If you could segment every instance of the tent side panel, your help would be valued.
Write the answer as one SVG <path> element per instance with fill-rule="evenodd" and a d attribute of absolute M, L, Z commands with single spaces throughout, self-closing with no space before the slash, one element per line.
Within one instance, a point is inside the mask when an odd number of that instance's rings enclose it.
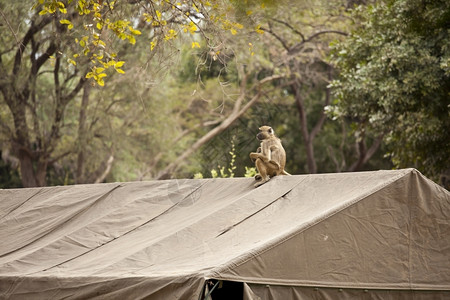
<path fill-rule="evenodd" d="M 413 287 L 419 287 L 423 285 L 432 285 L 437 282 L 450 286 L 450 193 L 441 187 L 427 179 L 417 171 L 412 172 L 409 190 L 411 221 L 410 266 L 411 282 Z"/>
<path fill-rule="evenodd" d="M 411 248 L 410 231 L 424 230 L 418 215 L 412 217 L 410 209 L 416 205 L 408 195 L 412 175 L 406 175 L 388 186 L 335 214 L 318 222 L 311 227 L 302 230 L 252 256 L 248 259 L 214 274 L 215 279 L 240 280 L 245 282 L 347 288 L 398 289 L 434 289 L 450 290 L 450 247 L 444 247 L 446 243 L 435 239 L 449 239 L 434 233 L 430 227 L 427 234 L 429 245 L 441 245 L 435 250 L 440 251 L 439 256 L 430 263 L 424 262 L 421 267 L 426 268 L 416 274 L 411 279 L 410 268 L 415 262 L 409 259 L 416 259 Z M 446 234 L 449 230 L 450 219 L 441 219 L 438 228 Z M 435 274 L 430 280 L 424 279 L 425 273 Z M 448 213 L 450 209 L 447 203 L 442 209 Z M 295 190 L 287 197 L 296 197 Z M 307 201 L 307 199 L 299 197 L 297 201 Z M 429 218 L 434 218 L 431 211 Z"/>

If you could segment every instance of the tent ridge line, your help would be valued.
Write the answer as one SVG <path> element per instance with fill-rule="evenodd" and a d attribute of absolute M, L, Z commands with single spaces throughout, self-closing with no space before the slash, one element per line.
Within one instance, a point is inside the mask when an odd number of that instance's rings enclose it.
<path fill-rule="evenodd" d="M 242 265 L 256 257 L 266 252 L 271 250 L 284 243 L 307 230 L 312 227 L 342 211 L 354 205 L 363 199 L 368 197 L 376 193 L 384 188 L 389 185 L 393 184 L 398 180 L 402 178 L 409 173 L 411 173 L 415 170 L 411 168 L 409 169 L 405 169 L 397 175 L 385 182 L 377 186 L 371 190 L 359 196 L 338 208 L 330 213 L 329 213 L 317 218 L 308 224 L 300 231 L 296 231 L 297 227 L 292 230 L 288 233 L 283 236 L 279 239 L 273 239 L 275 240 L 272 245 L 267 246 L 267 245 L 254 248 L 249 253 L 231 260 L 229 263 L 233 265 L 233 268 L 238 267 Z M 222 272 L 226 270 L 231 270 L 231 266 L 226 265 L 215 269 L 211 270 L 210 274 L 217 274 Z M 304 181 L 303 180 L 297 183 L 291 190 L 295 188 L 299 184 Z"/>

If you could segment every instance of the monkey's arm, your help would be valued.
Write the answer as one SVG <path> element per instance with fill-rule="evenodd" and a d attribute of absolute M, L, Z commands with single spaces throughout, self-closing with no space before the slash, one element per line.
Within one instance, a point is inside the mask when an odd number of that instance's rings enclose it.
<path fill-rule="evenodd" d="M 254 162 L 258 159 L 260 159 L 264 161 L 265 162 L 269 161 L 268 160 L 266 156 L 265 156 L 261 153 L 251 152 L 250 155 L 251 160 Z"/>
<path fill-rule="evenodd" d="M 269 157 L 266 157 L 266 156 L 260 153 L 256 153 L 254 152 L 250 153 L 250 157 L 252 161 L 253 162 L 254 162 L 258 159 L 260 159 L 266 164 L 270 164 L 270 168 L 278 170 L 280 169 L 280 164 L 276 161 L 269 158 L 270 157 L 272 156 L 271 153 L 271 151 L 268 152 Z"/>

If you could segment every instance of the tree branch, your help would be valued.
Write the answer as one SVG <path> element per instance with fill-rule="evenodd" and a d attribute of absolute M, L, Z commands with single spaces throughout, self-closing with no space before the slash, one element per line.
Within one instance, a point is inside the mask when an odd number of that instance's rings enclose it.
<path fill-rule="evenodd" d="M 37 25 L 32 21 L 29 29 L 22 40 L 19 44 L 18 50 L 16 52 L 13 68 L 13 74 L 14 76 L 18 75 L 22 61 L 23 54 L 26 47 L 31 40 L 35 33 L 36 33 L 42 30 L 45 26 L 49 24 L 52 20 L 50 16 L 44 16 L 41 20 Z"/>
<path fill-rule="evenodd" d="M 277 39 L 286 50 L 288 50 L 291 48 L 287 45 L 286 41 L 276 34 L 270 27 L 271 27 L 269 22 L 269 28 L 261 27 L 261 29 L 269 33 Z"/>
<path fill-rule="evenodd" d="M 281 78 L 281 76 L 273 75 L 274 76 L 269 76 L 259 81 L 257 85 L 258 89 L 257 93 L 255 94 L 245 106 L 240 109 L 242 102 L 245 98 L 245 85 L 243 84 L 246 80 L 243 79 L 241 83 L 241 90 L 240 95 L 235 103 L 232 113 L 217 126 L 211 130 L 194 143 L 191 147 L 182 153 L 181 155 L 158 174 L 157 179 L 164 179 L 168 177 L 170 173 L 176 170 L 182 162 L 186 160 L 190 156 L 201 147 L 213 138 L 225 130 L 229 127 L 239 118 L 253 105 L 257 102 L 262 94 L 260 88 L 263 84 L 276 79 Z"/>
<path fill-rule="evenodd" d="M 319 119 L 313 129 L 311 130 L 310 134 L 310 138 L 312 141 L 322 128 L 325 121 L 327 117 L 325 113 L 325 110 L 322 110 Z M 324 107 L 328 106 L 330 102 L 331 94 L 330 88 L 326 87 L 326 91 Z M 332 78 L 330 77 L 332 76 L 331 72 L 331 68 L 332 67 L 328 66 L 328 82 L 330 82 Z"/>
<path fill-rule="evenodd" d="M 325 31 L 320 31 L 315 33 L 306 39 L 302 39 L 302 41 L 292 46 L 288 51 L 290 55 L 292 55 L 299 51 L 300 51 L 301 47 L 308 42 L 309 42 L 321 35 L 331 33 L 338 34 L 346 36 L 348 36 L 348 33 L 342 31 L 334 30 L 323 30 Z"/>
<path fill-rule="evenodd" d="M 1 9 L 0 10 L 0 14 L 5 21 L 9 29 L 13 35 L 16 42 L 16 45 L 19 45 L 20 42 L 19 41 L 17 35 L 14 31 L 10 23 L 6 17 Z"/>
<path fill-rule="evenodd" d="M 361 136 L 361 140 L 358 143 L 358 150 L 359 156 L 357 161 L 356 161 L 350 166 L 349 171 L 353 172 L 355 171 L 359 171 L 362 167 L 376 152 L 380 146 L 384 136 L 384 134 L 381 135 L 377 137 L 377 138 L 368 150 L 367 149 L 365 142 L 365 138 Z"/>
<path fill-rule="evenodd" d="M 270 19 L 276 22 L 284 25 L 290 29 L 296 34 L 300 36 L 302 40 L 302 43 L 305 42 L 305 37 L 301 32 L 296 29 L 290 24 L 284 21 L 283 21 L 276 19 L 272 18 Z"/>

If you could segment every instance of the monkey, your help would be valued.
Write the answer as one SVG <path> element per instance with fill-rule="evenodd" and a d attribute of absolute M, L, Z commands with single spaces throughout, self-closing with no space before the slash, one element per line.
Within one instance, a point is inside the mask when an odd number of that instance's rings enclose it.
<path fill-rule="evenodd" d="M 263 126 L 259 128 L 260 132 L 256 136 L 261 143 L 256 152 L 250 152 L 250 158 L 254 163 L 259 173 L 254 177 L 257 182 L 254 186 L 257 187 L 267 182 L 272 177 L 279 175 L 291 175 L 284 170 L 286 159 L 286 154 L 279 138 L 275 134 L 273 129 L 269 126 Z"/>

